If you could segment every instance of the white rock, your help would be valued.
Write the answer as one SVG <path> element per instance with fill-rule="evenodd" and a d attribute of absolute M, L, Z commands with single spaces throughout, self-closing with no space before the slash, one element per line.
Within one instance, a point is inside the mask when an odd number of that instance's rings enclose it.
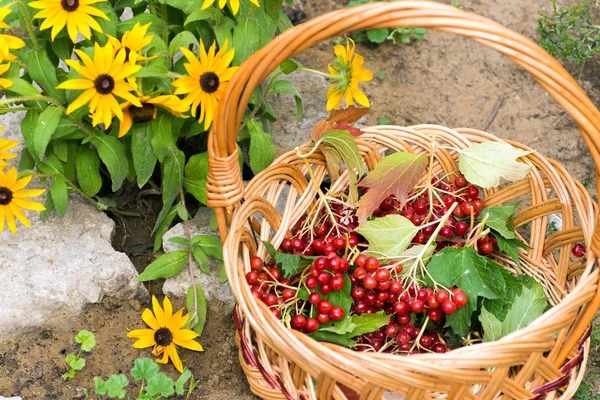
<path fill-rule="evenodd" d="M 20 124 L 26 113 L 21 111 L 22 112 L 16 112 L 0 115 L 0 126 L 4 126 L 4 130 L 0 133 L 0 137 L 5 139 L 14 140 L 20 142 L 20 145 L 10 151 L 10 152 L 19 153 L 24 147 L 24 140 L 21 131 Z M 15 166 L 16 166 L 18 162 L 16 158 L 11 160 L 6 161 Z"/>
<path fill-rule="evenodd" d="M 220 261 L 209 257 L 209 274 L 206 274 L 201 271 L 198 265 L 194 262 L 194 275 L 197 284 L 201 285 L 207 300 L 217 300 L 233 306 L 235 301 L 228 283 L 219 283 L 219 275 Z M 165 295 L 172 296 L 186 296 L 187 290 L 191 284 L 190 278 L 187 265 L 179 274 L 172 278 L 167 279 L 163 286 L 163 291 Z M 201 208 L 194 218 L 190 222 L 191 237 L 201 234 L 218 237 L 218 233 L 211 231 L 209 226 L 212 211 L 208 208 Z M 177 250 L 183 249 L 183 247 L 167 240 L 173 237 L 185 237 L 185 225 L 181 223 L 171 228 L 163 237 L 163 247 L 166 252 L 171 252 Z M 226 312 L 231 311 L 226 308 L 221 308 Z"/>
<path fill-rule="evenodd" d="M 29 228 L 18 225 L 18 235 L 13 235 L 6 228 L 0 235 L 0 280 L 3 284 L 3 289 L 0 293 L 0 339 L 41 325 L 57 313 L 78 314 L 86 304 L 100 302 L 106 295 L 126 300 L 147 294 L 143 285 L 135 281 L 137 273 L 128 256 L 113 249 L 111 239 L 115 225 L 111 219 L 93 206 L 77 196 L 72 196 L 65 216 L 61 218 L 53 214 L 43 223 L 35 213 L 28 214 L 33 225 Z"/>
<path fill-rule="evenodd" d="M 0 396 L 0 400 L 22 400 L 22 398 L 20 397 L 6 397 Z"/>

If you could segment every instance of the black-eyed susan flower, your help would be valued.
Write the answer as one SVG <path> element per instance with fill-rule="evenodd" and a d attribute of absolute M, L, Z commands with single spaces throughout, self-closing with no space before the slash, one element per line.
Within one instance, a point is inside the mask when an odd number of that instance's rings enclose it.
<path fill-rule="evenodd" d="M 25 46 L 25 42 L 22 40 L 12 35 L 0 34 L 0 62 L 4 60 L 12 61 L 16 59 L 16 56 L 11 53 L 10 54 L 10 50 L 17 50 Z"/>
<path fill-rule="evenodd" d="M 34 18 L 44 19 L 40 27 L 41 30 L 52 28 L 51 35 L 53 41 L 60 31 L 66 26 L 70 38 L 74 44 L 77 38 L 77 33 L 80 32 L 85 38 L 89 40 L 91 36 L 90 28 L 100 33 L 103 33 L 102 28 L 93 17 L 98 17 L 109 21 L 109 17 L 105 13 L 91 4 L 108 1 L 106 0 L 40 0 L 30 2 L 28 5 L 33 8 L 43 10 L 34 15 Z"/>
<path fill-rule="evenodd" d="M 84 52 L 80 50 L 74 50 L 84 65 L 74 60 L 65 60 L 66 64 L 81 74 L 83 78 L 67 80 L 56 87 L 71 90 L 85 90 L 67 109 L 67 115 L 89 103 L 89 109 L 93 116 L 92 121 L 93 127 L 103 122 L 106 130 L 110 125 L 114 115 L 123 121 L 123 114 L 115 95 L 135 105 L 141 107 L 139 100 L 130 92 L 137 88 L 124 80 L 140 70 L 141 66 L 125 63 L 126 50 L 122 49 L 114 56 L 112 44 L 108 42 L 103 48 L 96 42 L 94 49 L 93 60 Z"/>
<path fill-rule="evenodd" d="M 167 364 L 170 359 L 177 370 L 181 373 L 183 372 L 183 366 L 180 358 L 177 352 L 177 346 L 197 351 L 203 351 L 202 345 L 193 340 L 199 336 L 197 333 L 192 330 L 183 328 L 189 318 L 189 314 L 183 315 L 183 308 L 174 314 L 170 300 L 165 296 L 163 303 L 164 311 L 154 295 L 152 299 L 153 312 L 149 309 L 145 309 L 142 315 L 142 319 L 151 329 L 144 329 L 134 330 L 127 333 L 127 337 L 139 339 L 133 345 L 134 348 L 143 348 L 154 347 L 152 353 L 155 357 L 162 354 L 162 358 L 155 360 L 159 363 Z"/>
<path fill-rule="evenodd" d="M 113 47 L 115 53 L 119 51 L 122 47 L 126 52 L 126 60 L 133 64 L 138 60 L 144 60 L 148 59 L 140 54 L 142 49 L 150 44 L 153 38 L 153 35 L 147 35 L 148 28 L 150 27 L 151 23 L 141 26 L 139 22 L 130 30 L 124 33 L 120 41 L 115 37 L 108 35 L 107 36 Z"/>
<path fill-rule="evenodd" d="M 9 88 L 13 86 L 13 81 L 5 78 L 0 78 L 0 89 Z M 10 63 L 5 63 L 7 64 L 0 64 L 0 76 L 6 72 L 7 72 L 10 67 Z"/>
<path fill-rule="evenodd" d="M 183 47 L 179 47 L 189 62 L 183 65 L 190 76 L 178 79 L 172 85 L 177 88 L 175 94 L 188 94 L 183 101 L 191 107 L 191 113 L 195 118 L 199 108 L 200 113 L 198 117 L 198 122 L 204 122 L 204 126 L 208 128 L 212 122 L 219 102 L 224 92 L 228 82 L 233 76 L 239 67 L 229 67 L 234 57 L 235 49 L 228 50 L 228 42 L 216 53 L 216 41 L 206 53 L 202 39 L 200 45 L 200 56 L 199 60 L 191 51 Z"/>
<path fill-rule="evenodd" d="M 45 192 L 45 189 L 38 189 L 24 190 L 31 180 L 33 176 L 28 176 L 17 180 L 17 170 L 13 167 L 5 173 L 0 169 L 0 232 L 4 231 L 5 221 L 10 231 L 15 235 L 17 231 L 16 227 L 15 216 L 24 225 L 28 227 L 32 225 L 31 224 L 21 209 L 42 211 L 46 208 L 40 203 L 29 200 L 27 198 L 39 196 Z"/>
<path fill-rule="evenodd" d="M 235 15 L 238 13 L 240 6 L 240 0 L 229 0 L 230 6 L 233 14 Z M 217 0 L 204 0 L 202 7 L 203 10 L 211 6 Z M 219 1 L 218 5 L 220 9 L 223 9 L 227 3 L 227 0 L 219 0 Z M 257 0 L 250 0 L 251 3 L 258 7 L 260 7 L 259 1 Z"/>
<path fill-rule="evenodd" d="M 137 107 L 128 101 L 120 105 L 123 112 L 123 118 L 120 123 L 119 137 L 126 135 L 129 131 L 133 123 L 144 123 L 156 118 L 157 114 L 157 106 L 165 109 L 177 117 L 182 117 L 182 113 L 186 112 L 190 107 L 175 95 L 161 95 L 153 98 L 149 96 L 139 96 L 141 107 Z"/>
<path fill-rule="evenodd" d="M 328 64 L 329 73 L 335 77 L 336 81 L 329 89 L 327 95 L 328 100 L 327 105 L 327 111 L 339 108 L 344 98 L 346 99 L 346 107 L 353 105 L 355 100 L 359 104 L 365 107 L 370 107 L 369 100 L 359 87 L 359 83 L 372 80 L 373 76 L 372 72 L 363 68 L 364 58 L 358 54 L 355 54 L 355 42 L 351 39 L 346 37 L 346 46 L 338 45 L 334 47 L 334 51 L 337 57 L 335 65 Z"/>
<path fill-rule="evenodd" d="M 17 158 L 17 154 L 12 153 L 8 152 L 18 146 L 19 142 L 7 139 L 0 138 L 0 169 L 7 167 L 9 164 L 5 162 L 5 160 Z M 4 130 L 4 127 L 0 127 L 0 132 Z"/>

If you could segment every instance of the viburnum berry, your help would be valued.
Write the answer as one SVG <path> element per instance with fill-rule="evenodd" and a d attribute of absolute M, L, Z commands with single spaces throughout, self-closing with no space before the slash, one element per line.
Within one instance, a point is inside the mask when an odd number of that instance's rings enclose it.
<path fill-rule="evenodd" d="M 465 202 L 460 205 L 460 210 L 464 216 L 470 216 L 474 209 L 473 204 L 470 202 Z"/>
<path fill-rule="evenodd" d="M 422 347 L 427 349 L 431 347 L 432 343 L 432 342 L 431 338 L 427 335 L 423 335 L 420 340 L 419 343 Z"/>
<path fill-rule="evenodd" d="M 424 217 L 420 215 L 416 215 L 413 220 L 413 224 L 416 226 L 418 226 L 422 225 L 424 221 Z"/>
<path fill-rule="evenodd" d="M 462 307 L 467 304 L 468 299 L 465 293 L 463 292 L 458 292 L 454 294 L 453 302 L 456 304 L 458 308 Z"/>
<path fill-rule="evenodd" d="M 412 222 L 415 216 L 415 212 L 414 209 L 410 208 L 406 208 L 406 209 L 402 211 L 401 215 L 410 220 Z"/>
<path fill-rule="evenodd" d="M 377 284 L 377 280 L 373 277 L 368 275 L 363 279 L 363 287 L 368 290 L 372 290 L 376 288 Z"/>
<path fill-rule="evenodd" d="M 414 206 L 414 210 L 417 215 L 423 215 L 427 213 L 429 208 L 427 201 L 424 199 L 420 199 L 415 202 Z"/>
<path fill-rule="evenodd" d="M 330 279 L 330 275 L 329 274 L 325 272 L 322 272 L 318 274 L 317 278 L 317 282 L 321 284 L 325 284 L 329 283 Z"/>
<path fill-rule="evenodd" d="M 344 258 L 339 258 L 340 262 L 339 268 L 338 270 L 342 272 L 344 272 L 348 270 L 349 268 L 349 262 Z"/>
<path fill-rule="evenodd" d="M 458 221 L 455 226 L 454 231 L 456 235 L 461 236 L 465 235 L 467 233 L 469 226 L 466 222 L 462 221 Z"/>
<path fill-rule="evenodd" d="M 429 319 L 433 321 L 437 321 L 441 319 L 443 317 L 443 313 L 442 312 L 439 308 L 434 308 L 436 309 L 429 309 L 428 311 L 428 315 Z"/>
<path fill-rule="evenodd" d="M 374 257 L 368 257 L 367 262 L 366 260 L 365 268 L 367 271 L 368 272 L 373 272 L 377 270 L 379 266 L 379 261 Z"/>
<path fill-rule="evenodd" d="M 468 183 L 466 179 L 463 175 L 459 175 L 454 181 L 454 185 L 458 188 L 464 188 Z"/>
<path fill-rule="evenodd" d="M 379 268 L 375 273 L 375 277 L 378 282 L 382 282 L 387 281 L 390 277 L 390 271 L 387 269 L 383 268 Z"/>
<path fill-rule="evenodd" d="M 320 291 L 325 295 L 327 295 L 331 292 L 331 288 L 330 284 L 321 284 L 320 287 Z"/>
<path fill-rule="evenodd" d="M 321 297 L 319 293 L 315 292 L 314 292 L 309 295 L 309 303 L 314 305 L 319 303 L 321 301 Z"/>
<path fill-rule="evenodd" d="M 277 296 L 276 296 L 273 294 L 267 294 L 264 298 L 263 300 L 266 305 L 269 306 L 275 305 L 277 302 Z"/>
<path fill-rule="evenodd" d="M 359 254 L 355 260 L 354 263 L 357 267 L 363 268 L 367 265 L 366 264 L 368 257 L 363 254 Z"/>
<path fill-rule="evenodd" d="M 399 315 L 397 318 L 397 322 L 401 325 L 405 325 L 409 324 L 411 319 L 410 315 Z"/>
<path fill-rule="evenodd" d="M 317 269 L 317 270 L 322 271 L 329 267 L 330 260 L 328 258 L 324 257 L 319 257 L 315 260 L 314 265 Z"/>
<path fill-rule="evenodd" d="M 469 199 L 474 200 L 478 198 L 479 196 L 479 189 L 475 186 L 470 186 L 466 188 L 466 193 L 469 198 Z"/>
<path fill-rule="evenodd" d="M 329 264 L 329 268 L 334 271 L 338 271 L 340 268 L 342 259 L 338 257 L 332 257 L 330 260 Z"/>
<path fill-rule="evenodd" d="M 348 246 L 351 247 L 356 247 L 358 245 L 359 241 L 359 239 L 355 236 L 350 236 L 348 239 Z"/>
<path fill-rule="evenodd" d="M 409 309 L 408 305 L 404 302 L 399 301 L 399 302 L 394 303 L 393 308 L 394 312 L 395 312 L 399 315 L 405 315 L 409 313 Z"/>
<path fill-rule="evenodd" d="M 259 270 L 264 266 L 264 262 L 263 261 L 260 257 L 256 256 L 253 256 L 251 260 L 251 268 L 254 270 Z"/>
<path fill-rule="evenodd" d="M 455 200 L 454 196 L 450 195 L 446 195 L 443 197 L 443 201 L 444 203 L 447 207 L 451 207 Z"/>
<path fill-rule="evenodd" d="M 394 324 L 395 325 L 387 325 L 385 328 L 385 333 L 387 337 L 393 337 L 397 335 L 398 335 L 400 328 L 399 330 L 399 326 Z"/>
<path fill-rule="evenodd" d="M 282 247 L 284 250 L 288 252 L 292 251 L 293 247 L 292 248 L 292 243 L 291 239 L 284 239 L 282 243 Z"/>
<path fill-rule="evenodd" d="M 285 288 L 282 293 L 283 299 L 288 300 L 295 297 L 296 295 L 296 291 L 293 289 L 289 288 Z"/>
<path fill-rule="evenodd" d="M 396 338 L 397 342 L 400 344 L 406 344 L 410 343 L 410 338 L 409 334 L 406 333 L 406 331 L 403 332 L 398 334 Z"/>
<path fill-rule="evenodd" d="M 281 317 L 281 311 L 277 308 L 270 308 L 271 313 L 278 319 L 282 318 Z"/>
<path fill-rule="evenodd" d="M 585 254 L 585 247 L 581 244 L 575 244 L 572 249 L 572 253 L 575 257 L 580 258 L 584 256 Z"/>
<path fill-rule="evenodd" d="M 435 295 L 436 299 L 439 304 L 441 304 L 445 301 L 449 299 L 449 295 L 448 291 L 444 290 L 439 290 Z"/>
<path fill-rule="evenodd" d="M 428 291 L 424 289 L 420 289 L 417 293 L 417 299 L 423 301 L 423 302 L 426 301 L 429 296 Z"/>
<path fill-rule="evenodd" d="M 351 295 L 354 300 L 361 300 L 364 298 L 365 294 L 365 289 L 362 287 L 357 286 L 357 287 L 352 288 Z"/>
<path fill-rule="evenodd" d="M 246 280 L 249 285 L 254 285 L 258 283 L 258 275 L 255 271 L 251 271 L 246 274 Z"/>
<path fill-rule="evenodd" d="M 329 322 L 330 318 L 328 313 L 318 313 L 316 317 L 319 324 L 325 324 Z"/>
<path fill-rule="evenodd" d="M 319 313 L 328 313 L 331 311 L 332 307 L 332 305 L 330 301 L 328 300 L 321 300 L 318 304 L 318 309 Z"/>
<path fill-rule="evenodd" d="M 422 300 L 415 300 L 411 305 L 412 312 L 419 313 L 423 312 L 425 304 L 424 303 Z"/>
<path fill-rule="evenodd" d="M 417 244 L 425 244 L 427 240 L 427 238 L 425 234 L 421 232 L 418 232 L 413 239 L 413 242 Z"/>
<path fill-rule="evenodd" d="M 316 278 L 311 276 L 307 278 L 305 283 L 307 287 L 307 288 L 312 289 L 316 288 L 318 283 L 316 279 Z"/>
<path fill-rule="evenodd" d="M 365 269 L 361 267 L 358 267 L 354 270 L 353 275 L 355 277 L 359 280 L 363 280 L 367 275 L 367 273 Z"/>
<path fill-rule="evenodd" d="M 447 300 L 442 304 L 442 312 L 443 310 L 445 314 L 450 315 L 452 314 L 456 311 L 457 307 L 457 306 L 453 301 Z"/>
<path fill-rule="evenodd" d="M 333 242 L 334 247 L 339 250 L 345 249 L 346 245 L 346 238 L 342 237 L 337 237 Z"/>
<path fill-rule="evenodd" d="M 440 236 L 447 238 L 451 238 L 454 234 L 453 230 L 452 228 L 448 226 L 443 226 L 445 227 L 441 228 L 440 233 L 439 231 Z"/>
<path fill-rule="evenodd" d="M 494 245 L 490 242 L 488 241 L 478 246 L 479 252 L 484 255 L 488 255 L 492 253 L 494 249 Z"/>
<path fill-rule="evenodd" d="M 318 328 L 319 324 L 316 318 L 308 318 L 305 325 L 305 330 L 308 334 L 309 333 L 316 331 Z"/>
<path fill-rule="evenodd" d="M 445 345 L 441 343 L 437 343 L 432 346 L 432 348 L 433 352 L 438 353 L 446 353 L 447 350 Z"/>
<path fill-rule="evenodd" d="M 344 280 L 343 277 L 339 276 L 334 276 L 330 281 L 330 283 L 332 290 L 336 291 L 341 290 L 344 284 Z"/>
<path fill-rule="evenodd" d="M 302 240 L 297 238 L 293 239 L 292 240 L 292 248 L 295 250 L 301 250 L 304 246 L 304 244 Z"/>
<path fill-rule="evenodd" d="M 281 272 L 279 269 L 275 268 L 271 268 L 269 271 L 269 272 L 271 276 L 275 281 L 279 281 L 279 280 L 281 277 Z"/>
<path fill-rule="evenodd" d="M 330 310 L 329 315 L 332 321 L 339 321 L 343 319 L 344 317 L 344 312 L 342 308 L 338 306 L 335 306 Z"/>
<path fill-rule="evenodd" d="M 356 302 L 355 302 L 353 306 L 354 312 L 359 315 L 360 315 L 366 312 L 367 308 L 366 304 L 364 302 L 360 301 Z"/>
<path fill-rule="evenodd" d="M 440 304 L 437 300 L 435 295 L 432 295 L 428 297 L 426 302 L 427 306 L 431 309 L 435 309 L 439 308 Z"/>
<path fill-rule="evenodd" d="M 312 247 L 315 254 L 323 254 L 324 250 L 324 242 L 320 239 L 315 239 L 312 244 Z"/>
<path fill-rule="evenodd" d="M 400 293 L 402 290 L 403 289 L 402 284 L 399 280 L 393 280 L 390 282 L 390 286 L 389 288 L 390 292 L 395 293 Z"/>
<path fill-rule="evenodd" d="M 476 200 L 475 198 L 472 202 L 474 208 L 479 211 L 483 210 L 484 206 L 484 201 L 478 198 Z"/>
<path fill-rule="evenodd" d="M 307 320 L 305 316 L 304 316 L 300 314 L 292 317 L 291 321 L 291 325 L 293 329 L 299 330 L 303 330 L 305 328 Z"/>

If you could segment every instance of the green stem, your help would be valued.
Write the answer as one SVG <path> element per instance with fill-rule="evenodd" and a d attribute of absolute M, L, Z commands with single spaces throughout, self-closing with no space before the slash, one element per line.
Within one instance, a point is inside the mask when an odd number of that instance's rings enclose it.
<path fill-rule="evenodd" d="M 41 50 L 34 33 L 32 22 L 29 16 L 27 9 L 23 3 L 19 0 L 18 0 L 6 6 L 6 8 L 10 8 L 13 5 L 17 5 L 21 12 L 24 18 L 26 25 L 28 31 L 34 48 L 37 53 Z"/>
<path fill-rule="evenodd" d="M 326 78 L 337 80 L 343 80 L 343 76 L 339 75 L 334 75 L 326 73 L 316 70 L 304 67 L 299 67 L 298 69 L 299 71 L 313 73 L 322 76 Z"/>
<path fill-rule="evenodd" d="M 194 274 L 192 249 L 190 248 L 188 252 L 188 267 L 191 283 L 193 288 L 194 300 L 194 312 L 197 317 L 198 311 L 197 301 L 198 297 L 195 278 Z M 190 226 L 187 218 L 184 222 L 187 240 L 191 242 L 192 239 Z M 180 188 L 180 204 L 186 209 L 185 197 L 184 192 L 182 188 Z"/>
<path fill-rule="evenodd" d="M 25 96 L 12 98 L 8 98 L 0 101 L 0 105 L 12 104 L 13 103 L 29 101 L 45 101 L 51 103 L 57 107 L 63 108 L 63 105 L 54 99 L 50 97 L 39 95 L 35 95 L 33 96 Z"/>
<path fill-rule="evenodd" d="M 216 26 L 219 27 L 221 26 L 221 20 L 222 22 L 221 15 L 221 11 L 217 11 L 216 20 Z"/>
<path fill-rule="evenodd" d="M 253 4 L 251 9 L 247 18 L 249 19 L 252 18 L 257 7 Z"/>
<path fill-rule="evenodd" d="M 138 397 L 141 397 L 143 391 L 144 385 L 144 378 L 142 378 L 139 392 Z"/>
<path fill-rule="evenodd" d="M 149 8 L 150 8 L 150 12 L 154 15 L 158 16 L 157 12 L 152 0 L 148 0 Z"/>
<path fill-rule="evenodd" d="M 27 111 L 32 110 L 32 108 L 26 107 L 15 107 L 13 108 L 4 108 L 0 109 L 0 114 L 4 114 L 12 112 L 21 111 Z"/>

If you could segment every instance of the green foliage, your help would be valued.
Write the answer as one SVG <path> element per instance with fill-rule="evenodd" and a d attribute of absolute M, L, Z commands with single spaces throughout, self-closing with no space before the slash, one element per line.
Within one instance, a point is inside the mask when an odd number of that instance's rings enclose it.
<path fill-rule="evenodd" d="M 374 29 L 370 29 L 353 32 L 351 36 L 357 42 L 370 42 L 376 44 L 381 44 L 387 40 L 393 42 L 394 44 L 401 43 L 409 43 L 413 40 L 424 40 L 426 29 L 422 28 L 399 27 L 391 29 L 390 28 Z M 346 7 L 353 7 L 370 3 L 386 1 L 387 0 L 351 0 Z"/>
<path fill-rule="evenodd" d="M 186 398 L 190 398 L 191 393 L 194 391 L 198 384 L 187 367 L 175 382 L 169 377 L 159 372 L 159 366 L 155 361 L 149 358 L 135 359 L 134 366 L 130 372 L 133 382 L 137 383 L 138 387 L 136 390 L 138 394 L 137 400 L 156 400 L 169 397 L 175 394 L 182 395 L 186 394 L 185 385 L 189 381 Z M 99 377 L 94 377 L 93 389 L 99 399 L 107 397 L 111 399 L 122 399 L 126 397 L 128 388 L 130 390 L 130 382 L 126 375 L 123 374 L 115 375 L 110 376 L 106 381 Z"/>
<path fill-rule="evenodd" d="M 565 7 L 559 5 L 553 0 L 553 14 L 540 13 L 537 30 L 540 34 L 540 44 L 550 55 L 581 64 L 595 57 L 600 51 L 600 28 L 592 9 L 595 3 L 590 0 L 585 0 L 578 4 Z"/>
<path fill-rule="evenodd" d="M 390 214 L 384 217 L 372 219 L 366 222 L 358 228 L 358 232 L 368 240 L 369 244 L 368 250 L 364 253 L 368 256 L 374 256 L 379 259 L 392 259 L 398 257 L 407 249 L 415 235 L 421 228 L 414 225 L 409 219 L 397 214 Z"/>
<path fill-rule="evenodd" d="M 279 269 L 280 269 L 284 278 L 288 278 L 302 271 L 318 257 L 289 254 L 277 252 L 272 244 L 265 241 L 261 241 L 264 245 Z"/>
<path fill-rule="evenodd" d="M 67 380 L 74 377 L 77 371 L 81 370 L 85 367 L 86 361 L 81 355 L 82 352 L 90 352 L 94 348 L 96 344 L 95 337 L 93 333 L 86 330 L 81 330 L 75 337 L 75 342 L 80 344 L 80 348 L 77 354 L 67 354 L 65 360 L 70 369 L 64 374 L 62 376 L 64 380 Z"/>

